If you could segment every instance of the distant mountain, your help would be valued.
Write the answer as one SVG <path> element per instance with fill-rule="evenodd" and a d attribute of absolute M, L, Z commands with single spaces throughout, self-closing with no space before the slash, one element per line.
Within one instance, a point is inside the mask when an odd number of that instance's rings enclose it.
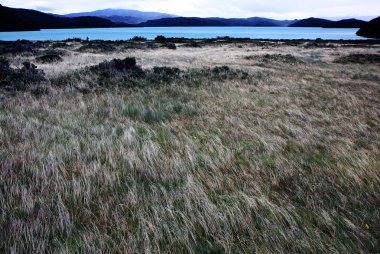
<path fill-rule="evenodd" d="M 152 27 L 165 27 L 169 26 L 173 27 L 184 26 L 220 26 L 224 27 L 229 26 L 259 26 L 264 27 L 283 26 L 287 26 L 297 21 L 295 20 L 291 21 L 287 20 L 282 20 L 284 21 L 262 18 L 257 17 L 242 19 L 234 18 L 236 19 L 212 18 L 208 18 L 186 17 L 178 17 L 174 18 L 166 18 L 148 21 L 140 24 L 141 26 Z"/>
<path fill-rule="evenodd" d="M 325 19 L 312 18 L 301 20 L 277 20 L 258 17 L 246 18 L 234 18 L 230 19 L 214 17 L 209 18 L 189 17 L 179 17 L 169 14 L 154 12 L 143 12 L 134 10 L 114 9 L 108 9 L 95 11 L 91 12 L 75 13 L 64 15 L 59 15 L 49 14 L 33 10 L 11 8 L 0 5 L 0 31 L 13 31 L 66 28 L 93 28 L 116 27 L 144 26 L 149 27 L 168 27 L 191 26 L 218 26 L 222 27 L 231 26 L 272 27 L 324 27 L 329 28 L 342 27 L 346 28 L 351 27 L 357 28 L 366 25 L 366 22 L 354 19 L 349 19 L 337 21 L 333 21 Z M 376 32 L 376 29 L 368 28 L 372 30 L 372 33 Z"/>
<path fill-rule="evenodd" d="M 209 19 L 213 19 L 218 20 L 223 22 L 228 26 L 247 26 L 266 27 L 287 26 L 297 21 L 298 20 L 277 20 L 265 18 L 257 17 L 253 17 L 249 18 L 234 18 L 230 19 L 218 18 L 207 18 Z"/>
<path fill-rule="evenodd" d="M 219 18 L 208 18 L 186 17 L 177 17 L 175 18 L 167 18 L 152 20 L 138 24 L 146 27 L 168 27 L 191 26 L 220 26 L 224 27 L 229 26 L 239 26 L 262 27 L 284 27 L 288 26 L 293 27 L 313 27 L 336 28 L 358 28 L 367 22 L 363 21 L 354 19 L 350 19 L 338 21 L 332 21 L 324 19 L 312 18 L 301 20 L 278 20 L 256 17 L 242 19 L 236 18 L 231 19 Z"/>
<path fill-rule="evenodd" d="M 30 30 L 49 29 L 72 28 L 98 28 L 113 27 L 120 26 L 108 20 L 96 17 L 63 18 L 37 11 L 33 10 L 13 8 L 5 7 L 0 4 L 0 31 L 19 31 Z"/>
<path fill-rule="evenodd" d="M 362 26 L 357 33 L 357 35 L 370 38 L 375 38 L 380 39 L 380 17 L 379 17 L 370 21 Z"/>
<path fill-rule="evenodd" d="M 140 23 L 145 22 L 145 21 L 146 20 L 135 17 L 129 16 L 120 16 L 114 15 L 116 16 L 102 17 L 104 18 L 118 24 L 124 24 L 122 23 L 129 24 L 136 24 Z"/>
<path fill-rule="evenodd" d="M 180 17 L 176 18 L 166 18 L 154 20 L 152 20 L 142 23 L 140 23 L 141 26 L 148 27 L 179 27 L 184 26 L 182 27 L 193 26 L 227 26 L 226 23 L 220 20 L 216 19 L 209 19 L 193 17 Z"/>
<path fill-rule="evenodd" d="M 170 14 L 155 12 L 144 12 L 135 10 L 123 9 L 106 9 L 102 10 L 98 10 L 90 12 L 73 13 L 69 14 L 63 15 L 63 17 L 81 17 L 85 16 L 98 17 L 104 18 L 116 23 L 138 24 L 150 20 L 165 18 L 178 17 L 175 15 Z"/>
<path fill-rule="evenodd" d="M 365 24 L 366 22 L 361 20 L 353 19 L 346 19 L 338 21 L 333 21 L 325 19 L 314 18 L 310 18 L 306 19 L 300 20 L 288 26 L 293 27 L 313 27 L 334 28 L 359 28 Z"/>
<path fill-rule="evenodd" d="M 324 28 L 359 28 L 363 26 L 363 25 L 367 23 L 366 21 L 355 19 L 346 19 L 342 20 L 334 22 Z"/>
<path fill-rule="evenodd" d="M 333 24 L 335 22 L 330 20 L 315 18 L 310 18 L 306 19 L 300 20 L 288 26 L 293 27 L 326 27 Z"/>

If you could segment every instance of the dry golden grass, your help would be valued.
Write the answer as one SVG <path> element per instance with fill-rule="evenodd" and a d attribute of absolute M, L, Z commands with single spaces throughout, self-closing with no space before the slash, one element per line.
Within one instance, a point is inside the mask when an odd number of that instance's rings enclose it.
<path fill-rule="evenodd" d="M 172 66 L 187 69 L 226 65 L 249 72 L 250 79 L 213 80 L 206 85 L 186 86 L 175 80 L 159 87 L 129 88 L 115 87 L 85 94 L 63 88 L 52 88 L 50 94 L 37 97 L 26 91 L 2 98 L 0 106 L 0 251 L 19 253 L 96 253 L 376 253 L 380 248 L 380 100 L 379 65 L 338 64 L 332 62 L 339 56 L 354 53 L 378 53 L 379 44 L 368 48 L 339 47 L 331 48 L 307 48 L 275 45 L 261 46 L 225 44 L 198 48 L 181 47 L 177 49 L 131 50 L 107 54 L 78 53 L 69 49 L 62 63 L 40 66 L 50 78 L 115 57 L 135 56 L 142 67 L 148 69 L 154 66 Z M 291 54 L 299 63 L 260 60 L 264 54 Z M 13 59 L 14 66 L 24 60 L 20 57 Z"/>

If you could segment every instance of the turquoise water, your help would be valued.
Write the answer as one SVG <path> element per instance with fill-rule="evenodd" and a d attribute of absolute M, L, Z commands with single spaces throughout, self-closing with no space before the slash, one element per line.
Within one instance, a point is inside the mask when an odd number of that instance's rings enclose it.
<path fill-rule="evenodd" d="M 214 38 L 220 36 L 228 36 L 238 38 L 265 39 L 314 39 L 318 38 L 325 39 L 338 40 L 342 39 L 347 40 L 365 39 L 355 35 L 357 29 L 350 29 L 334 28 L 330 29 L 318 28 L 302 28 L 280 27 L 152 27 L 146 28 L 101 28 L 79 29 L 53 29 L 36 31 L 14 32 L 0 32 L 0 40 L 9 40 L 11 41 L 20 39 L 33 40 L 61 40 L 75 37 L 84 39 L 87 37 L 92 40 L 96 39 L 107 40 L 124 40 L 129 39 L 135 36 L 141 36 L 149 39 L 153 39 L 158 35 L 162 35 L 166 37 L 205 38 Z"/>

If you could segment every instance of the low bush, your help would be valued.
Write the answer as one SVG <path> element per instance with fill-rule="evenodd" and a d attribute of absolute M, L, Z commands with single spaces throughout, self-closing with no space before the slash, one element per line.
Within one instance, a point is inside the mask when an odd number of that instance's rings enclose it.
<path fill-rule="evenodd" d="M 266 54 L 264 55 L 259 55 L 245 56 L 244 58 L 247 60 L 255 60 L 264 63 L 285 63 L 293 65 L 296 64 L 300 64 L 304 62 L 290 54 Z"/>
<path fill-rule="evenodd" d="M 139 36 L 135 36 L 129 40 L 131 41 L 138 42 L 142 42 L 147 41 L 147 38 Z"/>
<path fill-rule="evenodd" d="M 165 43 L 161 46 L 163 47 L 174 50 L 178 49 L 177 48 L 175 44 L 176 43 L 168 42 L 166 43 Z"/>
<path fill-rule="evenodd" d="M 126 71 L 136 67 L 136 59 L 134 58 L 126 58 L 121 60 L 119 59 L 114 59 L 110 61 L 106 61 L 101 63 L 97 66 L 92 69 L 104 70 L 107 70 L 112 71 L 110 70 L 122 71 Z"/>
<path fill-rule="evenodd" d="M 40 46 L 39 44 L 31 43 L 24 43 L 16 42 L 9 45 L 5 45 L 7 46 L 0 47 L 0 53 L 3 54 L 18 54 L 27 52 L 30 53 L 35 53 Z"/>
<path fill-rule="evenodd" d="M 54 43 L 50 46 L 53 48 L 63 48 L 68 46 L 69 45 L 65 42 L 58 42 Z"/>
<path fill-rule="evenodd" d="M 159 35 L 155 37 L 154 41 L 159 42 L 166 42 L 167 40 L 167 38 L 161 35 Z"/>
<path fill-rule="evenodd" d="M 191 41 L 182 45 L 186 47 L 201 48 L 202 46 L 199 42 L 195 41 Z"/>
<path fill-rule="evenodd" d="M 239 79 L 240 80 L 246 80 L 248 77 L 249 76 L 247 72 L 240 70 L 234 70 L 227 66 L 218 66 L 208 70 L 204 70 L 210 73 L 210 77 L 211 79 L 220 81 L 225 80 Z"/>
<path fill-rule="evenodd" d="M 352 54 L 338 58 L 334 61 L 335 63 L 346 64 L 352 64 L 350 63 L 359 64 L 380 64 L 380 55 L 378 54 Z"/>
<path fill-rule="evenodd" d="M 116 50 L 115 46 L 111 45 L 112 44 L 100 43 L 95 43 L 91 42 L 89 43 L 84 45 L 78 48 L 78 51 L 81 52 L 97 53 L 102 52 L 111 52 Z"/>
<path fill-rule="evenodd" d="M 63 41 L 65 42 L 80 42 L 83 40 L 80 38 L 69 38 L 65 40 Z"/>
<path fill-rule="evenodd" d="M 29 62 L 24 62 L 22 69 L 17 69 L 11 68 L 8 61 L 4 58 L 0 58 L 0 87 L 5 89 L 14 91 L 19 90 L 24 91 L 30 89 L 34 89 L 36 86 L 45 85 L 47 80 L 46 80 L 44 72 L 41 70 L 37 70 L 37 66 Z"/>
<path fill-rule="evenodd" d="M 247 80 L 250 74 L 241 70 L 235 70 L 225 66 L 211 68 L 193 69 L 182 71 L 178 68 L 174 67 L 155 67 L 152 69 L 144 70 L 136 64 L 136 58 L 126 58 L 124 59 L 114 59 L 110 61 L 106 61 L 95 66 L 83 68 L 83 69 L 59 76 L 51 82 L 55 85 L 63 87 L 68 85 L 87 92 L 93 88 L 110 87 L 120 87 L 131 88 L 151 86 L 164 86 L 176 83 L 188 86 L 196 86 L 207 85 L 213 82 L 217 82 L 225 80 L 234 80 L 232 79 Z"/>
<path fill-rule="evenodd" d="M 57 54 L 47 54 L 36 58 L 36 61 L 40 63 L 50 63 L 59 62 L 63 60 L 61 56 Z"/>

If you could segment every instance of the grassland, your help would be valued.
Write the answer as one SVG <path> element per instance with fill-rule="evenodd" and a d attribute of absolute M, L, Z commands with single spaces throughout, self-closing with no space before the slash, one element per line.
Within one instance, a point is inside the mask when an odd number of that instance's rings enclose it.
<path fill-rule="evenodd" d="M 91 42 L 72 40 L 61 42 L 33 42 L 1 43 L 0 86 L 0 252 L 7 253 L 378 253 L 380 247 L 380 42 L 273 41 L 226 40 L 177 40 L 145 41 L 135 37 L 135 41 L 115 42 Z M 124 62 L 112 61 L 127 58 Z"/>

